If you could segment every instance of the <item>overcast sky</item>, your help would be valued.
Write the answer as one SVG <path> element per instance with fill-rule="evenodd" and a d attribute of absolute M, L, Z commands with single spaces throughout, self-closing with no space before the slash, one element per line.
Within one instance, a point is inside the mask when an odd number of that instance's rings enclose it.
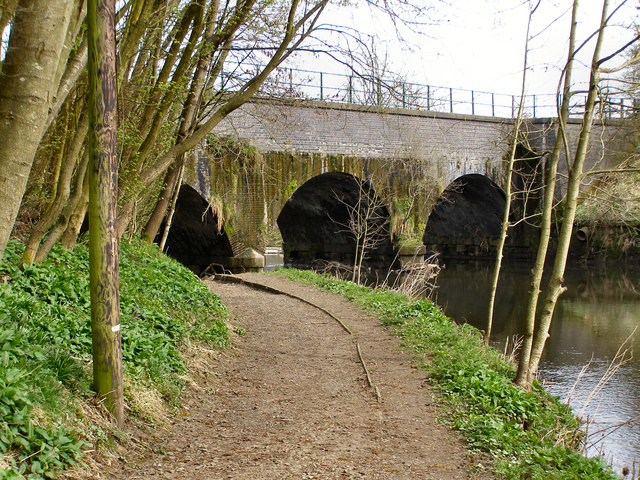
<path fill-rule="evenodd" d="M 431 2 L 432 8 L 425 11 L 429 24 L 420 29 L 421 35 L 402 28 L 406 43 L 401 42 L 394 33 L 391 22 L 382 15 L 371 15 L 369 8 L 342 7 L 338 13 L 330 12 L 324 20 L 354 27 L 376 37 L 379 51 L 388 51 L 391 68 L 416 83 L 518 95 L 521 87 L 524 44 L 529 3 L 522 0 L 452 0 Z M 533 18 L 530 51 L 527 92 L 531 94 L 554 93 L 557 86 L 560 69 L 566 59 L 567 40 L 572 4 L 572 0 L 542 0 Z M 633 36 L 632 26 L 637 19 L 639 0 L 611 0 L 611 10 L 622 2 L 623 8 L 615 15 L 614 26 L 605 38 L 605 53 L 613 51 Z M 581 0 L 578 37 L 581 42 L 597 28 L 601 12 L 601 0 Z M 328 61 L 315 59 L 306 66 L 340 71 L 340 67 Z M 588 69 L 584 65 L 573 77 L 582 81 L 588 80 Z M 579 58 L 586 64 L 590 61 L 593 41 Z"/>

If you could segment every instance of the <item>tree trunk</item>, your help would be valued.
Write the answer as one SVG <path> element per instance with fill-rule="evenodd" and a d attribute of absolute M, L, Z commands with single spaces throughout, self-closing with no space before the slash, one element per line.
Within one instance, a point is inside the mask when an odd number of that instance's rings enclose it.
<path fill-rule="evenodd" d="M 177 139 L 177 143 L 184 139 L 195 126 L 197 107 L 201 102 L 206 76 L 209 69 L 214 51 L 213 49 L 205 49 L 201 51 L 183 111 Z M 180 189 L 180 182 L 175 181 L 179 173 L 184 167 L 184 153 L 179 156 L 166 173 L 164 187 L 160 195 L 153 212 L 144 229 L 143 236 L 149 243 L 153 242 L 158 232 L 168 207 L 174 188 Z M 214 19 L 216 10 L 210 10 L 205 22 L 205 38 L 208 38 L 214 34 L 216 25 Z"/>
<path fill-rule="evenodd" d="M 176 183 L 171 201 L 171 207 L 166 221 L 165 226 L 162 237 L 159 243 L 159 247 L 160 251 L 164 252 L 166 243 L 168 236 L 172 223 L 176 208 L 178 198 L 182 181 L 184 170 L 184 163 L 182 163 Z"/>
<path fill-rule="evenodd" d="M 0 140 L 0 189 L 0 259 L 9 239 L 23 197 L 36 150 L 41 140 L 48 113 L 50 99 L 55 93 L 54 79 L 67 31 L 74 2 L 70 0 L 21 0 L 18 5 L 12 26 L 9 44 L 0 75 Z"/>
<path fill-rule="evenodd" d="M 504 248 L 510 223 L 509 219 L 511 207 L 512 195 L 512 180 L 516 151 L 519 140 L 522 121 L 522 115 L 526 90 L 526 74 L 528 66 L 529 38 L 532 17 L 540 2 L 539 0 L 535 7 L 531 9 L 529 13 L 525 39 L 525 43 L 522 79 L 520 101 L 516 117 L 511 148 L 507 166 L 505 193 L 506 200 L 504 213 L 501 226 L 501 230 L 496 253 L 496 259 L 492 275 L 487 313 L 487 321 L 484 334 L 484 344 L 489 345 L 491 337 L 493 323 L 495 300 L 502 262 Z"/>
<path fill-rule="evenodd" d="M 564 203 L 562 224 L 552 272 L 546 291 L 540 318 L 537 322 L 529 364 L 528 383 L 530 384 L 533 376 L 537 370 L 547 338 L 553 314 L 558 298 L 567 289 L 562 285 L 572 234 L 580 186 L 583 176 L 583 168 L 588 146 L 597 96 L 599 77 L 599 64 L 603 35 L 607 22 L 608 0 L 604 0 L 603 4 L 601 21 L 592 60 L 590 82 L 581 129 L 573 163 L 569 172 L 566 197 Z"/>
<path fill-rule="evenodd" d="M 547 254 L 550 236 L 558 163 L 563 146 L 566 141 L 565 126 L 567 121 L 571 96 L 571 80 L 575 49 L 575 35 L 577 24 L 578 1 L 574 0 L 570 30 L 568 59 L 564 71 L 563 92 L 558 121 L 558 133 L 553 150 L 547 162 L 546 172 L 544 182 L 545 188 L 543 199 L 540 233 L 540 237 L 535 264 L 532 270 L 530 288 L 525 320 L 525 330 L 519 360 L 515 383 L 527 389 L 531 386 L 529 364 L 534 335 L 536 314 L 543 272 Z"/>
<path fill-rule="evenodd" d="M 519 135 L 522 105 L 524 98 L 524 90 L 520 100 L 520 104 L 512 141 L 513 142 L 510 153 L 507 166 L 505 197 L 505 208 L 502 221 L 500 235 L 496 251 L 496 257 L 491 279 L 488 307 L 487 308 L 487 320 L 483 337 L 485 345 L 489 345 L 491 337 L 492 331 L 495 301 L 502 263 L 504 247 L 510 223 L 511 197 L 512 197 L 511 188 L 512 177 L 516 151 Z"/>
<path fill-rule="evenodd" d="M 124 424 L 124 413 L 118 275 L 118 239 L 115 228 L 117 209 L 117 174 L 118 166 L 116 154 L 117 131 L 116 118 L 116 100 L 117 96 L 114 17 L 115 13 L 115 0 L 90 0 L 88 9 L 89 65 L 89 108 L 90 120 L 89 153 L 89 227 L 90 275 L 94 388 L 119 425 Z"/>
<path fill-rule="evenodd" d="M 80 233 L 88 209 L 89 199 L 89 193 L 88 172 L 87 172 L 80 192 L 80 196 L 74 206 L 71 210 L 71 214 L 68 220 L 67 225 L 60 240 L 62 246 L 69 250 L 73 249 Z M 39 261 L 37 257 L 35 261 Z"/>
<path fill-rule="evenodd" d="M 75 244 L 76 239 L 84 219 L 88 203 L 88 181 L 87 177 L 88 153 L 86 150 L 83 155 L 75 176 L 73 191 L 52 229 L 38 249 L 34 259 L 35 262 L 40 262 L 45 259 L 55 243 L 62 237 L 61 244 L 70 251 Z M 76 232 L 70 240 L 67 232 Z M 80 211 L 81 218 L 77 219 L 76 211 Z"/>
<path fill-rule="evenodd" d="M 147 242 L 152 243 L 157 235 L 174 193 L 180 188 L 179 179 L 184 166 L 184 153 L 174 162 L 168 170 L 165 179 L 165 183 L 161 193 L 153 211 L 148 221 L 143 230 L 143 237 Z"/>
<path fill-rule="evenodd" d="M 58 218 L 68 200 L 71 189 L 71 183 L 74 169 L 78 161 L 84 140 L 88 130 L 88 115 L 82 114 L 78 127 L 60 171 L 59 185 L 52 203 L 43 214 L 34 227 L 27 242 L 21 261 L 24 264 L 30 265 L 37 257 L 41 261 L 47 256 L 37 255 L 42 239 L 46 233 Z"/>

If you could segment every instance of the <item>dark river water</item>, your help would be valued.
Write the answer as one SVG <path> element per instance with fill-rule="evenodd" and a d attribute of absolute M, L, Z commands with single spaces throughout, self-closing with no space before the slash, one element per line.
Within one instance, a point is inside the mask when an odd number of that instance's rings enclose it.
<path fill-rule="evenodd" d="M 575 413 L 588 422 L 585 428 L 589 434 L 587 455 L 603 454 L 619 473 L 624 466 L 640 468 L 640 364 L 640 353 L 619 368 L 604 387 L 599 384 L 620 347 L 637 327 L 638 331 L 627 345 L 640 344 L 640 272 L 611 268 L 604 270 L 574 269 L 567 271 L 565 284 L 569 289 L 560 297 L 554 316 L 542 360 L 540 376 L 548 392 L 568 401 Z M 458 264 L 450 262 L 439 275 L 435 300 L 451 318 L 484 329 L 491 271 L 491 264 Z M 527 301 L 529 267 L 522 265 L 506 265 L 502 274 L 497 297 L 492 340 L 493 345 L 502 350 L 507 339 L 522 332 L 525 306 Z M 576 384 L 581 372 L 588 364 L 587 369 Z"/>

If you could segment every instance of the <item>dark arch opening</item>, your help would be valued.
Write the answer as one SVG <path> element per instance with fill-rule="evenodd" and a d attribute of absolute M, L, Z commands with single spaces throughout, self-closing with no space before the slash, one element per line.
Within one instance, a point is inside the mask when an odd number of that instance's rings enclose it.
<path fill-rule="evenodd" d="M 380 203 L 371 185 L 367 182 L 363 182 L 350 174 L 330 172 L 312 178 L 299 187 L 282 209 L 277 220 L 282 237 L 285 264 L 306 266 L 324 260 L 349 263 L 353 261 L 356 245 L 355 238 L 348 227 L 350 219 L 349 210 L 361 200 L 360 212 L 364 211 L 367 202 L 372 201 Z M 389 213 L 385 205 L 378 205 L 369 224 L 381 227 L 381 232 L 376 239 L 377 246 L 368 251 L 364 262 L 371 264 L 382 262 L 382 257 L 391 253 L 391 242 L 389 232 Z"/>
<path fill-rule="evenodd" d="M 166 243 L 166 253 L 199 275 L 210 265 L 215 264 L 226 267 L 229 263 L 229 258 L 233 256 L 231 244 L 224 230 L 218 228 L 218 218 L 211 210 L 207 201 L 193 188 L 187 184 L 183 184 L 180 189 L 176 205 L 176 209 Z M 158 244 L 163 233 L 159 233 L 155 240 Z M 164 228 L 164 223 L 159 231 L 162 232 Z"/>
<path fill-rule="evenodd" d="M 486 176 L 478 174 L 469 174 L 458 178 L 447 187 L 436 203 L 429 217 L 423 236 L 423 243 L 429 248 L 439 251 L 444 254 L 454 254 L 459 253 L 476 255 L 488 252 L 490 245 L 500 236 L 501 224 L 506 202 L 505 194 L 499 186 Z"/>

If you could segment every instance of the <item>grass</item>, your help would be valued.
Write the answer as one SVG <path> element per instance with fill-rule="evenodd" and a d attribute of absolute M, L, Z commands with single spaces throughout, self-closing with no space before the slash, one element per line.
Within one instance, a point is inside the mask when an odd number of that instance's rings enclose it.
<path fill-rule="evenodd" d="M 402 338 L 404 347 L 415 352 L 418 364 L 439 391 L 444 401 L 444 410 L 447 420 L 464 434 L 472 448 L 486 452 L 494 456 L 499 479 L 613 479 L 618 478 L 601 458 L 586 458 L 580 453 L 584 436 L 579 427 L 579 422 L 572 414 L 569 407 L 547 394 L 537 382 L 530 393 L 512 384 L 516 367 L 502 359 L 500 352 L 484 346 L 479 330 L 467 325 L 457 325 L 443 314 L 437 306 L 427 301 L 410 301 L 407 297 L 388 290 L 371 289 L 310 272 L 286 269 L 276 272 L 293 280 L 313 285 L 341 295 L 377 314 L 381 321 Z"/>
<path fill-rule="evenodd" d="M 57 247 L 45 262 L 20 270 L 17 265 L 24 247 L 18 242 L 11 242 L 0 265 L 0 479 L 29 479 L 54 478 L 56 473 L 82 461 L 84 451 L 95 449 L 112 441 L 109 423 L 91 391 L 91 345 L 88 249 L 80 243 L 72 253 Z M 176 403 L 184 383 L 183 374 L 187 371 L 181 350 L 191 339 L 218 348 L 226 347 L 229 334 L 225 322 L 227 310 L 218 297 L 212 294 L 189 270 L 160 253 L 155 246 L 136 240 L 122 243 L 120 249 L 120 274 L 122 346 L 126 402 L 132 415 L 149 416 L 149 399 L 155 399 L 166 404 Z"/>

